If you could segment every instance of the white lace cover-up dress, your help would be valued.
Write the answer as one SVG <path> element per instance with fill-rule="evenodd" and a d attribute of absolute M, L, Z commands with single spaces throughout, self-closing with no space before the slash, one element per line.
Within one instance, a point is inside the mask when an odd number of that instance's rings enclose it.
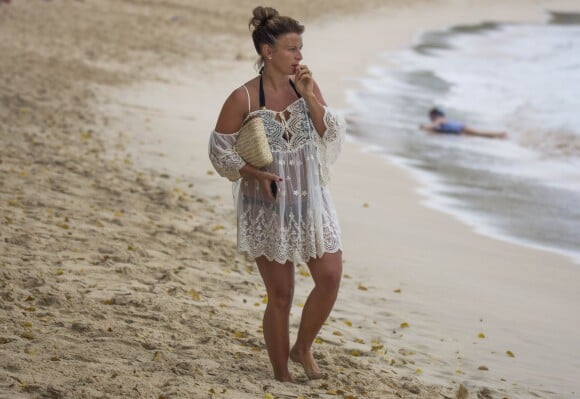
<path fill-rule="evenodd" d="M 246 163 L 234 150 L 238 133 L 231 134 L 211 133 L 209 144 L 209 157 L 216 171 L 233 182 L 234 202 L 236 207 L 238 235 L 238 250 L 254 258 L 264 256 L 269 260 L 284 264 L 289 261 L 295 264 L 305 263 L 311 258 L 319 258 L 325 253 L 334 253 L 341 250 L 341 236 L 338 220 L 330 193 L 326 186 L 329 180 L 329 168 L 340 152 L 346 129 L 345 122 L 338 114 L 326 107 L 324 117 L 325 132 L 322 137 L 315 130 L 304 99 L 300 97 L 281 112 L 265 109 L 249 112 L 247 118 L 256 114 L 263 119 L 268 140 L 273 156 L 273 164 L 262 169 L 281 177 L 284 181 L 278 182 L 278 194 L 275 202 L 268 199 L 256 179 L 252 177 L 241 177 L 239 171 Z"/>

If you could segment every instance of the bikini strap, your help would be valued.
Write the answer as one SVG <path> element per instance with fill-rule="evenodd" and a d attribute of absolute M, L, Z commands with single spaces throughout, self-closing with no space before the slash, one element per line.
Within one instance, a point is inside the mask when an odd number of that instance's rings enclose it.
<path fill-rule="evenodd" d="M 289 82 L 295 92 L 299 99 L 300 98 L 302 97 L 298 91 L 297 90 L 294 83 L 290 78 L 289 81 Z"/>
<path fill-rule="evenodd" d="M 250 96 L 249 92 L 246 86 L 245 85 L 241 86 L 244 88 L 247 94 L 248 102 L 248 113 L 250 113 L 251 109 L 251 105 Z"/>
<path fill-rule="evenodd" d="M 266 108 L 265 103 L 265 96 L 263 87 L 263 83 L 262 74 L 260 74 L 259 91 L 259 101 L 260 109 L 264 109 Z M 294 83 L 290 78 L 289 82 L 292 88 L 295 92 L 299 99 L 302 97 L 298 91 L 297 90 Z"/>
<path fill-rule="evenodd" d="M 260 71 L 259 91 L 259 105 L 260 109 L 265 109 L 265 96 L 263 86 L 263 78 L 262 71 Z"/>

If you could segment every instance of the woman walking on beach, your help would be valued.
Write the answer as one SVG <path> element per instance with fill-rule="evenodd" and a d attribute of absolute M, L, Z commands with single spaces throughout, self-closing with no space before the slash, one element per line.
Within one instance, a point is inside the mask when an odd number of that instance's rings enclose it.
<path fill-rule="evenodd" d="M 333 308 L 339 288 L 342 270 L 342 257 L 340 231 L 331 196 L 326 186 L 329 179 L 329 167 L 336 159 L 340 150 L 345 130 L 345 122 L 328 108 L 309 68 L 301 64 L 302 34 L 305 28 L 292 18 L 280 15 L 274 8 L 256 6 L 249 24 L 255 48 L 259 56 L 260 74 L 232 92 L 225 102 L 210 138 L 209 153 L 212 163 L 219 174 L 234 182 L 234 201 L 236 206 L 238 231 L 238 249 L 255 260 L 269 296 L 263 322 L 264 337 L 275 378 L 281 381 L 294 381 L 288 369 L 288 359 L 301 363 L 310 379 L 322 378 L 322 374 L 313 356 L 311 346 L 321 327 Z M 273 161 L 270 166 L 258 169 L 245 162 L 234 149 L 241 126 L 250 117 L 262 117 Z M 289 330 L 289 316 L 293 298 L 295 264 L 307 263 L 315 284 L 304 306 L 295 344 L 290 349 Z"/>

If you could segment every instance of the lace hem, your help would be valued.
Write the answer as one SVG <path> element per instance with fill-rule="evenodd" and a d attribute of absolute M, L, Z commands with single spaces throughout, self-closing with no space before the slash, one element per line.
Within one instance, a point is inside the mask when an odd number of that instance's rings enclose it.
<path fill-rule="evenodd" d="M 239 252 L 246 255 L 254 260 L 259 257 L 264 256 L 267 260 L 271 262 L 273 261 L 277 263 L 284 264 L 289 261 L 292 261 L 294 265 L 307 264 L 310 259 L 323 257 L 322 256 L 327 253 L 333 254 L 342 251 L 342 247 L 343 246 L 339 245 L 334 248 L 328 249 L 324 251 L 319 255 L 313 256 L 305 260 L 296 261 L 292 259 L 288 258 L 284 259 L 279 259 L 275 257 L 270 257 L 268 253 L 265 252 L 252 254 L 249 250 L 245 249 L 238 248 Z"/>
<path fill-rule="evenodd" d="M 253 259 L 262 256 L 282 264 L 291 261 L 295 264 L 305 263 L 312 258 L 319 258 L 325 253 L 334 253 L 342 249 L 340 229 L 331 204 L 327 203 L 316 218 L 312 212 L 307 212 L 301 217 L 297 216 L 292 212 L 281 220 L 281 216 L 274 211 L 267 209 L 260 209 L 257 214 L 247 211 L 238 215 L 238 250 L 249 255 Z"/>

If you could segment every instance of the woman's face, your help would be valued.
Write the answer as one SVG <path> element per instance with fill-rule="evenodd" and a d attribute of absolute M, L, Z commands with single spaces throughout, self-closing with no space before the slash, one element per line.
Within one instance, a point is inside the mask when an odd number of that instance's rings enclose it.
<path fill-rule="evenodd" d="M 296 33 L 288 33 L 279 36 L 274 47 L 273 46 L 271 54 L 272 58 L 272 62 L 275 67 L 289 75 L 295 74 L 298 65 L 303 58 L 301 53 L 302 47 L 302 38 L 300 34 Z"/>

